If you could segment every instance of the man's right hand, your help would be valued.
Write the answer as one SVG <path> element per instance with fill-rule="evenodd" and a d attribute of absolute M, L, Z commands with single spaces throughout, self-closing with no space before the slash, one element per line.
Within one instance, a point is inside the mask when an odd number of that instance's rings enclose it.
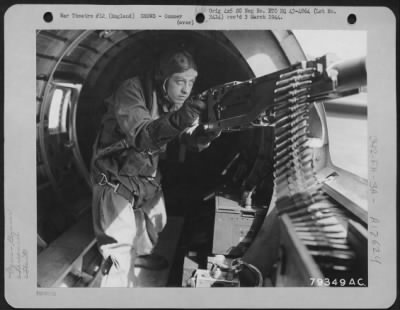
<path fill-rule="evenodd" d="M 207 109 L 206 103 L 199 99 L 190 98 L 185 101 L 181 108 L 171 114 L 170 119 L 171 123 L 176 127 L 181 130 L 183 130 L 193 125 L 199 118 L 202 112 Z"/>
<path fill-rule="evenodd" d="M 210 131 L 206 131 L 202 125 L 199 125 L 195 130 L 193 133 L 193 135 L 197 137 L 203 144 L 206 143 L 210 142 L 220 136 L 222 132 L 222 130 Z"/>
<path fill-rule="evenodd" d="M 185 101 L 185 105 L 186 104 L 191 108 L 197 111 L 198 114 L 200 114 L 204 111 L 206 110 L 207 106 L 205 102 L 199 99 L 190 99 L 189 97 L 189 99 Z"/>

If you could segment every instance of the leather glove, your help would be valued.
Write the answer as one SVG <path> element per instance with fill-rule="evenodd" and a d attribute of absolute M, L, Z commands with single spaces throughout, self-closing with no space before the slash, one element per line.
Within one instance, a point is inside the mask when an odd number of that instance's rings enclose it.
<path fill-rule="evenodd" d="M 189 99 L 185 101 L 181 108 L 170 115 L 170 121 L 174 126 L 180 130 L 183 130 L 193 125 L 195 121 L 199 118 L 202 112 L 206 110 L 207 106 L 204 102 L 198 99 L 189 98 Z"/>
<path fill-rule="evenodd" d="M 222 130 L 212 131 L 205 131 L 203 126 L 198 126 L 195 130 L 193 134 L 198 142 L 198 143 L 202 144 L 206 144 L 210 142 L 215 139 L 221 135 Z"/>

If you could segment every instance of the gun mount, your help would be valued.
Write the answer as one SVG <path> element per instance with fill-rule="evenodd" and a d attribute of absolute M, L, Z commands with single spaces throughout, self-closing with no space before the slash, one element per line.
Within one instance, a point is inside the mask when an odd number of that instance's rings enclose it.
<path fill-rule="evenodd" d="M 311 61 L 304 61 L 279 71 L 270 74 L 240 82 L 235 81 L 214 87 L 203 92 L 197 97 L 205 101 L 208 107 L 207 114 L 202 121 L 204 129 L 208 131 L 220 130 L 225 131 L 232 131 L 263 126 L 275 126 L 277 120 L 282 114 L 281 109 L 273 111 L 274 107 L 278 106 L 283 108 L 291 105 L 291 109 L 302 109 L 306 103 L 331 99 L 352 95 L 358 93 L 360 88 L 366 84 L 366 78 L 365 59 L 357 59 L 349 61 L 329 64 L 329 56 L 324 56 Z"/>

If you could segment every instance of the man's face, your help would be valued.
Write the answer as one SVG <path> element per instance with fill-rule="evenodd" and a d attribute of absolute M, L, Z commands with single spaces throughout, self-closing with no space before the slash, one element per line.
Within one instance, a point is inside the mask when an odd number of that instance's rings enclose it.
<path fill-rule="evenodd" d="M 188 70 L 180 73 L 175 73 L 168 79 L 166 87 L 168 96 L 173 103 L 179 108 L 189 96 L 190 94 L 197 76 L 197 71 L 193 69 Z"/>

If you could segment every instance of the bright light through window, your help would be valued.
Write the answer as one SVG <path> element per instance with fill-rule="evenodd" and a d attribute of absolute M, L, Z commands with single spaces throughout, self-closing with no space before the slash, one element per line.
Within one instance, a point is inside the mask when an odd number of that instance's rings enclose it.
<path fill-rule="evenodd" d="M 367 156 L 368 152 L 367 148 L 368 132 L 368 125 L 367 118 L 359 117 L 351 117 L 341 114 L 327 112 L 327 121 L 330 149 L 330 153 L 333 164 L 362 177 L 366 179 L 368 178 L 368 168 Z"/>
<path fill-rule="evenodd" d="M 364 87 L 363 92 L 355 96 L 346 97 L 325 103 L 329 141 L 330 147 L 330 153 L 333 164 L 364 178 L 368 177 L 367 145 L 368 137 L 367 104 L 367 88 Z M 305 53 L 309 59 L 322 56 L 326 54 L 333 54 L 342 60 L 367 56 L 367 31 L 329 30 L 294 30 L 293 32 Z"/>
<path fill-rule="evenodd" d="M 61 132 L 67 132 L 68 116 L 68 114 L 70 106 L 71 94 L 71 90 L 69 89 L 65 91 L 65 93 L 62 106 L 61 122 L 60 127 Z"/>
<path fill-rule="evenodd" d="M 257 77 L 270 73 L 267 69 L 267 68 L 271 68 L 272 62 L 271 58 L 267 55 L 265 54 L 259 53 L 248 58 L 247 61 L 254 73 L 256 77 Z"/>
<path fill-rule="evenodd" d="M 56 129 L 59 127 L 61 110 L 62 105 L 63 101 L 63 91 L 60 89 L 56 89 L 53 94 L 52 100 L 50 105 L 49 116 L 49 125 L 48 125 L 50 132 L 58 131 Z"/>
<path fill-rule="evenodd" d="M 53 96 L 49 112 L 49 130 L 50 134 L 56 134 L 63 133 L 68 131 L 68 114 L 70 106 L 71 96 L 72 90 L 69 88 L 58 88 L 53 92 Z"/>

